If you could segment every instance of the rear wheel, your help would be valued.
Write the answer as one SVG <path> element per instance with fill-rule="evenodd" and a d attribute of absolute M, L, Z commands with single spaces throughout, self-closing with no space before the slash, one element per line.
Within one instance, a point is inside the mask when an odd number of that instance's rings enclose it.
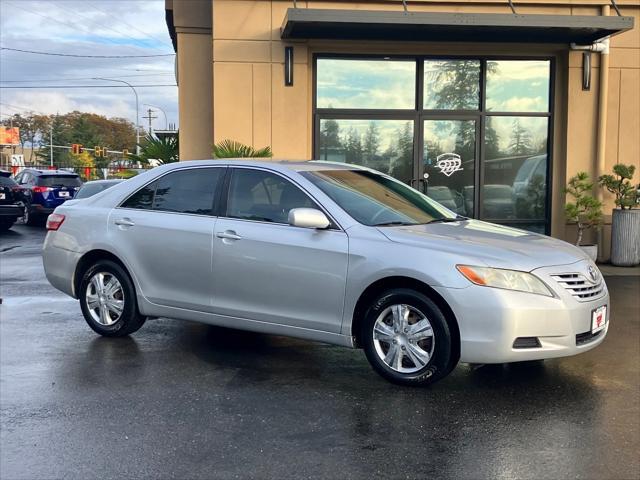
<path fill-rule="evenodd" d="M 109 337 L 119 337 L 128 335 L 138 330 L 144 323 L 146 318 L 138 313 L 137 304 L 134 285 L 126 271 L 117 263 L 107 260 L 100 260 L 91 266 L 83 275 L 78 294 L 82 311 L 86 321 L 93 330 L 101 335 Z"/>
<path fill-rule="evenodd" d="M 408 289 L 391 289 L 377 297 L 367 312 L 362 326 L 361 337 L 366 356 L 375 371 L 389 381 L 403 385 L 424 386 L 431 384 L 447 375 L 455 365 L 455 360 L 452 355 L 452 342 L 450 330 L 443 314 L 434 302 L 420 292 Z"/>
<path fill-rule="evenodd" d="M 24 208 L 24 215 L 23 219 L 25 224 L 31 226 L 37 225 L 40 220 L 40 218 L 37 214 L 32 211 L 31 205 L 27 204 Z"/>

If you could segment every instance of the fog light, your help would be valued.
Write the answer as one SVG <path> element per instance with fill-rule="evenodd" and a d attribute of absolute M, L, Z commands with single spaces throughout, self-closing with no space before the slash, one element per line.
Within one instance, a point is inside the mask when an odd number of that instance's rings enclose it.
<path fill-rule="evenodd" d="M 513 344 L 513 348 L 516 349 L 538 348 L 542 347 L 538 337 L 517 337 Z"/>

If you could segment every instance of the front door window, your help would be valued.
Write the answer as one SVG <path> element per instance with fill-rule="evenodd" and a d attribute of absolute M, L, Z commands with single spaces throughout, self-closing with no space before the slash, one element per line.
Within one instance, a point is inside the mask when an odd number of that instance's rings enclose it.
<path fill-rule="evenodd" d="M 317 56 L 316 61 L 314 127 L 314 158 L 363 165 L 393 176 L 422 191 L 458 214 L 541 232 L 548 232 L 550 226 L 548 175 L 550 170 L 549 135 L 552 116 L 550 92 L 552 64 L 550 59 L 437 58 Z"/>

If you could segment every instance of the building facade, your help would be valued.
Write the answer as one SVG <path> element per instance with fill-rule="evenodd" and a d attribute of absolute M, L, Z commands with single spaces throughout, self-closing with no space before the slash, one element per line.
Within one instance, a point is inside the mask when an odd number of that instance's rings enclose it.
<path fill-rule="evenodd" d="M 640 2 L 619 0 L 615 5 L 603 0 L 533 0 L 516 3 L 513 10 L 507 1 L 343 1 L 209 0 L 166 0 L 167 22 L 176 49 L 179 92 L 181 160 L 210 158 L 211 144 L 229 138 L 257 147 L 270 146 L 278 159 L 322 159 L 366 165 L 392 175 L 416 187 L 458 213 L 572 240 L 575 230 L 564 219 L 564 184 L 577 171 L 586 171 L 594 177 L 609 171 L 616 162 L 634 164 L 640 171 Z M 600 240 L 603 260 L 608 253 L 609 228 L 605 225 Z M 598 190 L 608 215 L 613 205 L 609 195 Z"/>

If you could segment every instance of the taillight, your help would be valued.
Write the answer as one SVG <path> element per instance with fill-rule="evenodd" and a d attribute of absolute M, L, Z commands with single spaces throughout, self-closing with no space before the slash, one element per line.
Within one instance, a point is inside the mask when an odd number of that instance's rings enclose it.
<path fill-rule="evenodd" d="M 41 193 L 54 190 L 50 187 L 38 186 L 35 186 L 31 188 L 34 193 Z"/>
<path fill-rule="evenodd" d="M 49 230 L 54 231 L 58 230 L 64 221 L 65 219 L 65 215 L 53 213 L 48 216 L 46 224 L 46 229 Z"/>

